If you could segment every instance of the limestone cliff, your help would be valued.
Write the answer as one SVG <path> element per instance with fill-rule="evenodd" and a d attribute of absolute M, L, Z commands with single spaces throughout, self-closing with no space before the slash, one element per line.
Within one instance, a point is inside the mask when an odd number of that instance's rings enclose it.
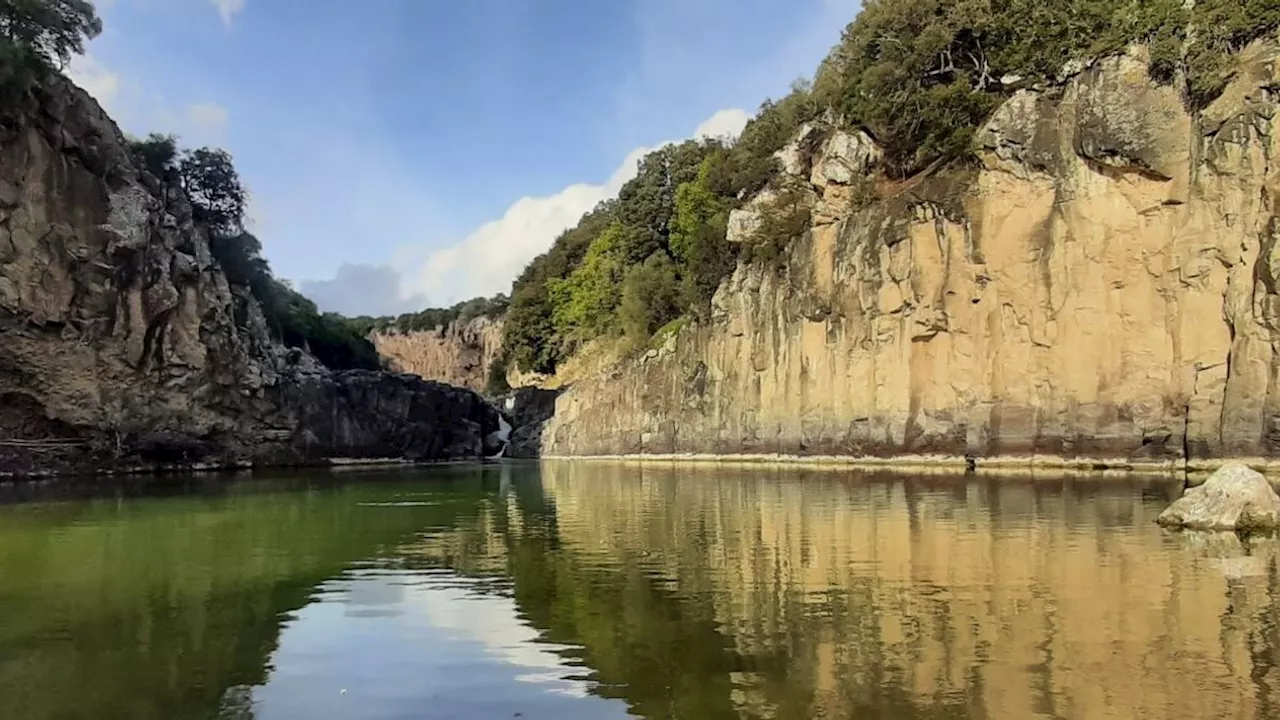
<path fill-rule="evenodd" d="M 357 372 L 331 374 L 303 352 L 274 345 L 257 303 L 247 291 L 232 287 L 211 255 L 206 231 L 193 222 L 191 206 L 176 178 L 156 178 L 136 167 L 121 132 L 91 97 L 60 76 L 37 88 L 27 107 L 16 109 L 16 121 L 0 128 L 0 475 L 103 469 L 157 462 L 293 462 L 331 456 L 473 457 L 481 454 L 484 435 L 497 429 L 497 414 L 472 392 L 396 374 Z"/>
<path fill-rule="evenodd" d="M 432 379 L 481 391 L 485 390 L 491 366 L 500 353 L 502 342 L 502 319 L 482 316 L 463 321 L 457 320 L 435 330 L 402 332 L 394 330 L 375 332 L 371 337 L 380 355 L 388 359 L 394 369 Z"/>
<path fill-rule="evenodd" d="M 970 168 L 939 170 L 896 185 L 876 174 L 880 151 L 866 134 L 820 122 L 808 125 L 780 156 L 785 172 L 772 186 L 800 187 L 811 199 L 813 227 L 790 245 L 783 268 L 742 263 L 715 295 L 711 322 L 687 327 L 660 349 L 577 382 L 562 396 L 542 439 L 547 454 L 691 453 L 892 456 L 929 454 L 1058 458 L 1169 464 L 1200 458 L 1280 456 L 1280 265 L 1276 115 L 1280 70 L 1275 45 L 1256 43 L 1238 57 L 1241 68 L 1224 94 L 1203 112 L 1188 112 L 1177 88 L 1149 81 L 1144 50 L 1104 59 L 1056 85 L 1021 90 L 996 112 L 979 134 L 979 162 Z M 731 218 L 730 238 L 745 233 L 770 206 L 768 190 Z"/>

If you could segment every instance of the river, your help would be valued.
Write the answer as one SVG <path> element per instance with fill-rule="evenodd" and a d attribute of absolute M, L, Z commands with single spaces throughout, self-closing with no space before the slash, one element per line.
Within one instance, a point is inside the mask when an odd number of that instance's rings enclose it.
<path fill-rule="evenodd" d="M 1152 522 L 1179 490 L 1168 481 L 1121 478 L 1033 479 L 871 474 L 829 469 L 548 462 L 228 479 L 179 477 L 118 484 L 8 486 L 0 499 L 0 718 L 259 719 L 578 718 L 1266 718 L 1280 717 L 1280 582 L 1275 541 L 1170 532 Z"/>

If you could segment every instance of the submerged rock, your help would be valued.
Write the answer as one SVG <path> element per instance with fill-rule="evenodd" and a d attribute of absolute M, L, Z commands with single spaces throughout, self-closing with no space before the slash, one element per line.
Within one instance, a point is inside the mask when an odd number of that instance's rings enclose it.
<path fill-rule="evenodd" d="M 1163 525 L 1199 530 L 1275 529 L 1280 526 L 1280 500 L 1264 476 L 1240 463 L 1229 463 L 1218 470 L 1201 486 L 1188 489 L 1185 494 L 1158 516 L 1157 522 Z"/>

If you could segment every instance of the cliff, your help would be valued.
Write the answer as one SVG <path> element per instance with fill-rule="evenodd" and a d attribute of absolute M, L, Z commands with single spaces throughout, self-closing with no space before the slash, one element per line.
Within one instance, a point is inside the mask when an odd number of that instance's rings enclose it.
<path fill-rule="evenodd" d="M 136 166 L 122 133 L 91 97 L 59 75 L 38 87 L 0 132 L 0 475 L 112 469 L 164 462 L 225 464 L 249 462 L 292 463 L 334 456 L 440 458 L 480 456 L 486 436 L 498 428 L 497 414 L 476 393 L 397 374 L 369 372 L 330 373 L 302 350 L 283 348 L 271 340 L 259 306 L 248 291 L 231 285 L 210 253 L 207 231 L 193 221 L 191 205 L 176 177 L 156 178 Z"/>
<path fill-rule="evenodd" d="M 1126 464 L 1177 464 L 1184 460 L 1280 456 L 1280 251 L 1277 247 L 1276 89 L 1280 76 L 1275 44 L 1254 43 L 1236 58 L 1240 68 L 1222 95 L 1202 111 L 1189 112 L 1177 86 L 1152 83 L 1143 48 L 1097 62 L 1058 83 L 1020 90 L 994 113 L 978 133 L 978 162 L 892 183 L 876 172 L 883 153 L 868 135 L 827 122 L 809 123 L 779 156 L 785 173 L 730 218 L 730 239 L 741 240 L 768 212 L 779 188 L 800 189 L 812 214 L 812 227 L 788 245 L 781 265 L 743 261 L 715 293 L 711 321 L 689 325 L 655 349 L 576 382 L 561 397 L 543 436 L 544 452 L 555 455 L 703 453 L 831 455 L 881 458 L 926 455 L 1035 458 Z"/>
<path fill-rule="evenodd" d="M 500 353 L 502 342 L 502 319 L 485 316 L 462 320 L 455 320 L 442 327 L 431 330 L 400 331 L 396 330 L 377 331 L 370 336 L 380 355 L 386 358 L 394 369 L 478 391 L 485 390 L 491 368 Z"/>

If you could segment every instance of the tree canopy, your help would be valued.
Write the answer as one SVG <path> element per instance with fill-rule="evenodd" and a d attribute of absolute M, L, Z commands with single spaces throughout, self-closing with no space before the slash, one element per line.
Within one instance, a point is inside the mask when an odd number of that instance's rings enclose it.
<path fill-rule="evenodd" d="M 102 32 L 102 24 L 92 3 L 87 0 L 0 0 L 0 37 L 8 47 L 22 50 L 52 67 L 62 68 L 73 54 L 82 54 L 86 42 Z"/>
<path fill-rule="evenodd" d="M 0 0 L 0 115 L 9 121 L 23 107 L 35 82 L 47 73 L 65 67 L 72 55 L 83 53 L 85 43 L 101 33 L 102 25 L 93 5 L 85 0 Z"/>
<path fill-rule="evenodd" d="M 1057 81 L 1070 61 L 1088 61 L 1141 41 L 1150 49 L 1151 75 L 1156 82 L 1181 82 L 1186 101 L 1194 110 L 1214 100 L 1232 75 L 1230 56 L 1250 42 L 1280 28 L 1280 2 L 1273 0 L 984 0 L 868 0 L 810 82 L 797 81 L 785 97 L 765 102 L 734 143 L 694 142 L 665 146 L 641 160 L 639 175 L 623 187 L 617 199 L 600 205 L 527 267 L 514 284 L 506 322 L 502 364 L 549 373 L 581 344 L 600 337 L 643 336 L 679 317 L 704 318 L 716 288 L 740 260 L 780 262 L 789 243 L 808 229 L 809 213 L 801 197 L 783 187 L 751 241 L 741 246 L 726 242 L 727 214 L 771 182 L 779 172 L 775 153 L 792 139 L 801 125 L 820 116 L 868 132 L 884 149 L 888 174 L 902 178 L 970 155 L 975 131 L 1014 90 L 1028 84 Z"/>
<path fill-rule="evenodd" d="M 208 228 L 210 249 L 231 286 L 246 289 L 259 304 L 271 335 L 286 346 L 305 348 L 330 369 L 377 369 L 382 365 L 371 342 L 353 328 L 346 319 L 331 313 L 321 313 L 314 303 L 274 276 L 268 262 L 262 255 L 262 242 L 243 228 L 247 194 L 230 155 L 223 150 L 210 148 L 179 150 L 176 136 L 153 133 L 146 138 L 130 140 L 130 148 L 137 165 L 160 178 L 174 176 L 179 179 L 191 202 L 193 219 Z"/>

